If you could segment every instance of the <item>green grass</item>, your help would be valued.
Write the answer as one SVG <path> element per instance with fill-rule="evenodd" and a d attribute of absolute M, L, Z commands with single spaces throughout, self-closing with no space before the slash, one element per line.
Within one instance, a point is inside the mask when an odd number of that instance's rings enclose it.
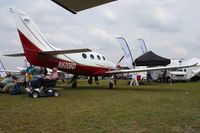
<path fill-rule="evenodd" d="M 59 133 L 63 132 L 72 133 L 175 133 L 200 133 L 200 83 L 177 83 L 172 85 L 168 84 L 150 84 L 137 87 L 135 86 L 127 86 L 127 81 L 119 81 L 117 87 L 112 90 L 108 89 L 108 81 L 102 81 L 100 86 L 86 84 L 86 81 L 79 81 L 78 89 L 73 89 L 68 85 L 62 83 L 58 83 L 60 93 L 60 97 L 50 97 L 34 99 L 27 96 L 27 94 L 13 96 L 9 94 L 0 94 L 0 133 L 10 133 L 14 132 L 27 133 L 31 132 L 35 133 L 42 132 Z"/>

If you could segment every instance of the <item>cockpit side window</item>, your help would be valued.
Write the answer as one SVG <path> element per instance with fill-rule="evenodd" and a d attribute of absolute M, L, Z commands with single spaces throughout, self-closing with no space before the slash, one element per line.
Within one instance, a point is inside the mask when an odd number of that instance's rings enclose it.
<path fill-rule="evenodd" d="M 92 54 L 90 54 L 90 58 L 93 59 L 94 59 L 94 55 Z"/>
<path fill-rule="evenodd" d="M 100 60 L 101 60 L 101 58 L 98 54 L 97 56 L 97 59 Z"/>
<path fill-rule="evenodd" d="M 104 61 L 105 59 L 104 55 L 103 57 L 102 57 Z"/>
<path fill-rule="evenodd" d="M 88 56 L 84 53 L 83 52 L 82 56 L 85 60 L 87 57 Z"/>

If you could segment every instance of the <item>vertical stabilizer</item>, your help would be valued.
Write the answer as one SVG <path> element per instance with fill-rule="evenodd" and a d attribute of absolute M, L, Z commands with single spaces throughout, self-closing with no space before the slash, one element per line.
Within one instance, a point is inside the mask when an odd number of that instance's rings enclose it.
<path fill-rule="evenodd" d="M 55 47 L 54 47 L 46 40 L 37 27 L 31 18 L 23 12 L 19 10 L 10 8 L 10 12 L 13 14 L 15 22 L 16 22 L 17 28 L 25 53 L 29 51 L 36 51 L 34 52 L 44 51 L 55 50 Z"/>

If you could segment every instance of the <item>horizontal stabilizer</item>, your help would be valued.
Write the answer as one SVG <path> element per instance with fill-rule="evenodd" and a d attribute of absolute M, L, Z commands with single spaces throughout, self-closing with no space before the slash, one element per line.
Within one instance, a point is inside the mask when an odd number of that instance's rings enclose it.
<path fill-rule="evenodd" d="M 2 55 L 4 56 L 17 57 L 21 57 L 26 55 L 23 53 L 18 53 L 16 54 L 12 54 Z"/>
<path fill-rule="evenodd" d="M 84 49 L 79 49 L 65 50 L 61 50 L 49 51 L 45 51 L 39 52 L 39 54 L 46 55 L 53 55 L 66 54 L 79 53 L 85 52 L 89 52 L 93 51 L 87 48 Z"/>
<path fill-rule="evenodd" d="M 115 1 L 117 0 L 51 0 L 54 2 L 58 4 L 59 5 L 72 13 L 76 14 L 77 12 L 90 8 L 104 4 L 110 2 Z"/>

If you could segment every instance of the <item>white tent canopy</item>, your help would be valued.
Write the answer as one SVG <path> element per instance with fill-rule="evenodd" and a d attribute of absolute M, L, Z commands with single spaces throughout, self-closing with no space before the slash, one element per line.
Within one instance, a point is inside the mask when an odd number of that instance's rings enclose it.
<path fill-rule="evenodd" d="M 182 62 L 182 65 L 185 65 L 197 63 L 197 66 L 188 68 L 186 69 L 187 71 L 187 79 L 190 79 L 195 76 L 199 74 L 200 72 L 200 59 L 199 59 L 195 57 L 192 58 Z"/>

